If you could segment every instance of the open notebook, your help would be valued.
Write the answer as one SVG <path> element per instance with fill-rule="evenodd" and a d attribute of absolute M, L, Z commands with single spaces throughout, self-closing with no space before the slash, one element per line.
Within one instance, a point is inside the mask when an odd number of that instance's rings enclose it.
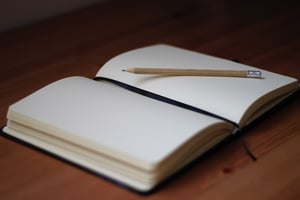
<path fill-rule="evenodd" d="M 183 49 L 167 45 L 154 45 L 126 52 L 113 58 L 100 68 L 94 80 L 82 77 L 71 77 L 56 81 L 13 104 L 9 107 L 7 115 L 8 121 L 3 131 L 7 134 L 31 144 L 141 192 L 148 192 L 164 180 L 237 130 L 241 129 L 294 92 L 299 88 L 298 81 L 293 78 L 262 70 L 263 78 L 258 79 L 248 78 L 220 77 L 137 75 L 121 71 L 125 68 L 140 66 L 147 67 L 163 67 L 201 69 L 256 69 L 249 66 Z"/>

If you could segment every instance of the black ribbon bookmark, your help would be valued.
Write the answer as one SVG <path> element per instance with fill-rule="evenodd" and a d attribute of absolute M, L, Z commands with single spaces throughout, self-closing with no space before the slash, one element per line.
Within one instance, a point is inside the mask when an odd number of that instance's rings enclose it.
<path fill-rule="evenodd" d="M 251 151 L 248 147 L 246 143 L 245 142 L 243 137 L 240 137 L 240 140 L 243 148 L 246 153 L 251 159 L 251 160 L 255 162 L 257 159 L 256 157 Z"/>

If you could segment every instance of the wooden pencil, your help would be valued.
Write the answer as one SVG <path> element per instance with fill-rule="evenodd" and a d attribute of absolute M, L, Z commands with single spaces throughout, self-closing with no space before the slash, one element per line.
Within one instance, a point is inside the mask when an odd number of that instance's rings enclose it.
<path fill-rule="evenodd" d="M 123 71 L 135 74 L 150 74 L 154 75 L 173 76 L 213 76 L 230 77 L 234 77 L 255 78 L 260 78 L 262 75 L 261 71 L 255 70 L 219 70 L 199 69 L 184 69 L 164 68 L 130 68 L 122 70 Z"/>

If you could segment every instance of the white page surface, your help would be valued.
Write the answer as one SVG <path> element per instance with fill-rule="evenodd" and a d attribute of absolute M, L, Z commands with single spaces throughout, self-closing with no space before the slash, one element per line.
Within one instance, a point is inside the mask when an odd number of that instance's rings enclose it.
<path fill-rule="evenodd" d="M 140 164 L 135 161 L 144 161 L 148 163 L 158 162 L 168 155 L 184 142 L 202 130 L 211 125 L 218 123 L 224 123 L 222 121 L 151 99 L 119 87 L 105 81 L 96 82 L 86 78 L 78 77 L 74 77 L 61 80 L 50 85 L 38 91 L 14 104 L 10 108 L 11 111 L 27 117 L 27 125 L 34 122 L 36 127 L 56 137 L 68 140 L 80 146 L 85 146 L 113 157 L 118 156 L 121 160 L 135 164 Z M 38 120 L 39 125 L 35 124 Z"/>
<path fill-rule="evenodd" d="M 155 45 L 130 51 L 117 56 L 106 63 L 98 72 L 96 77 L 104 77 L 122 82 L 141 89 L 193 106 L 215 114 L 239 124 L 242 117 L 246 110 L 258 99 L 269 92 L 282 86 L 291 83 L 298 81 L 289 77 L 262 70 L 263 79 L 249 78 L 221 77 L 185 76 L 179 76 L 167 77 L 151 75 L 138 75 L 121 71 L 127 68 L 141 67 L 172 68 L 205 69 L 228 70 L 249 70 L 253 69 L 257 70 L 257 68 L 252 67 L 227 60 L 210 56 L 203 54 L 166 45 Z"/>

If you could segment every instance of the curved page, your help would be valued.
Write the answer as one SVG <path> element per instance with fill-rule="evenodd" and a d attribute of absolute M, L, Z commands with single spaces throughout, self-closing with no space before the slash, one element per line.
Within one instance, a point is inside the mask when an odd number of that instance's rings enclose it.
<path fill-rule="evenodd" d="M 251 113 L 256 112 L 255 108 L 257 108 L 269 101 L 291 91 L 299 86 L 296 79 L 252 67 L 227 60 L 167 45 L 153 45 L 124 53 L 108 61 L 98 72 L 96 77 L 102 77 L 118 81 L 140 89 L 160 95 L 168 98 L 200 109 L 229 120 L 237 124 L 242 127 L 245 124 L 247 119 L 243 119 L 244 114 L 251 117 Z M 225 77 L 187 76 L 168 76 L 146 75 L 134 74 L 122 71 L 123 69 L 135 67 L 158 68 L 174 68 L 232 70 L 249 70 L 253 69 L 262 71 L 263 78 L 247 78 Z"/>

